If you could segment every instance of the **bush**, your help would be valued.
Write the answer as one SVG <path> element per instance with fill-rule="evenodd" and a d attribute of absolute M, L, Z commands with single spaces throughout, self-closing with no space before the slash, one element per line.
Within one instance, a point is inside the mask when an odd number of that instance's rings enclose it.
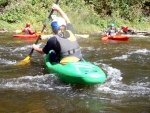
<path fill-rule="evenodd" d="M 130 0 L 132 1 L 124 0 L 106 0 L 108 1 L 102 0 L 59 0 L 59 4 L 64 11 L 66 12 L 74 26 L 77 32 L 96 31 L 94 30 L 106 29 L 111 22 L 115 23 L 117 27 L 119 27 L 123 25 L 134 26 L 135 28 L 140 24 L 146 25 L 146 27 L 141 27 L 146 29 L 148 25 L 149 24 L 147 24 L 150 18 L 143 15 L 143 6 L 146 10 L 147 8 L 148 7 L 144 7 L 146 1 L 149 1 L 147 0 Z M 0 16 L 0 20 L 7 22 L 9 24 L 16 24 L 21 26 L 23 22 L 24 23 L 29 22 L 36 28 L 37 28 L 43 24 L 47 18 L 51 10 L 51 6 L 53 1 L 49 0 L 1 0 L 0 2 L 5 8 L 1 14 Z M 57 15 L 59 14 L 55 12 L 53 12 Z M 146 12 L 145 12 L 145 14 L 150 14 Z"/>
<path fill-rule="evenodd" d="M 4 7 L 8 5 L 8 0 L 1 0 L 0 2 L 0 6 Z"/>

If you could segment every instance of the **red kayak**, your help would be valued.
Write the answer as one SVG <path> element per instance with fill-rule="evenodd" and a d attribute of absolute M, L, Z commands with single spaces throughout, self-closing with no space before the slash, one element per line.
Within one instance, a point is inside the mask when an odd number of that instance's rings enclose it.
<path fill-rule="evenodd" d="M 22 35 L 24 34 L 17 34 L 19 35 L 14 35 L 12 36 L 16 38 L 20 38 L 29 39 L 38 38 L 39 34 L 35 34 L 31 35 L 26 34 Z M 43 40 L 44 39 L 48 39 L 52 36 L 54 35 L 41 35 L 41 39 Z"/>
<path fill-rule="evenodd" d="M 31 35 L 27 34 L 19 34 L 17 35 L 13 35 L 13 37 L 18 38 L 38 38 L 39 34 L 35 34 Z"/>
<path fill-rule="evenodd" d="M 131 37 L 124 35 L 116 35 L 114 36 L 102 36 L 102 40 L 109 40 L 107 39 L 113 40 L 126 41 Z"/>

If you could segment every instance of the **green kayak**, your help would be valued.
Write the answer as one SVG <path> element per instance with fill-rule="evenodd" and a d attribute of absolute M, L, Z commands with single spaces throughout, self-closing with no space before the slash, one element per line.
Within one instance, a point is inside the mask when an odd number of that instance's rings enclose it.
<path fill-rule="evenodd" d="M 105 82 L 106 80 L 106 75 L 102 70 L 102 69 L 95 65 L 89 62 L 86 62 L 85 60 L 77 62 L 70 62 L 64 65 L 60 64 L 61 63 L 56 63 L 54 64 L 50 63 L 49 58 L 49 56 L 51 52 L 49 54 L 45 55 L 44 59 L 45 61 L 46 69 L 50 74 L 55 73 L 56 76 L 63 81 L 67 83 L 73 84 L 90 85 L 100 84 Z"/>

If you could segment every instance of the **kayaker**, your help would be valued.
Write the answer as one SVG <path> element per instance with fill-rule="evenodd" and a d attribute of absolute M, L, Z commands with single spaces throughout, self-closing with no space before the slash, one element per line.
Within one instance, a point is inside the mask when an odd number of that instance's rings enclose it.
<path fill-rule="evenodd" d="M 58 12 L 61 16 L 62 17 L 58 17 L 52 18 L 54 20 L 51 23 L 51 27 L 54 34 L 54 36 L 50 37 L 45 46 L 46 47 L 41 48 L 36 45 L 33 45 L 33 49 L 40 53 L 48 54 L 50 50 L 53 50 L 53 54 L 51 54 L 50 59 L 51 62 L 56 62 L 60 61 L 60 63 L 68 61 L 69 62 L 75 62 L 81 60 L 82 56 L 80 47 L 74 34 L 74 29 L 71 23 L 69 18 L 68 17 L 64 12 L 58 5 L 54 4 L 53 3 L 52 8 L 53 10 Z"/>
<path fill-rule="evenodd" d="M 128 26 L 122 26 L 121 29 L 122 32 L 126 34 L 127 34 L 128 30 Z"/>
<path fill-rule="evenodd" d="M 136 34 L 134 29 L 128 28 L 128 26 L 121 26 L 121 28 L 120 32 L 123 34 Z"/>
<path fill-rule="evenodd" d="M 114 35 L 118 35 L 119 34 L 118 30 L 116 30 L 114 26 L 115 26 L 112 22 L 110 25 L 110 29 L 107 30 L 106 33 L 107 36 Z"/>
<path fill-rule="evenodd" d="M 29 34 L 32 35 L 37 33 L 33 31 L 32 31 L 30 27 L 30 23 L 26 23 L 26 27 L 21 31 L 24 32 L 25 34 Z"/>

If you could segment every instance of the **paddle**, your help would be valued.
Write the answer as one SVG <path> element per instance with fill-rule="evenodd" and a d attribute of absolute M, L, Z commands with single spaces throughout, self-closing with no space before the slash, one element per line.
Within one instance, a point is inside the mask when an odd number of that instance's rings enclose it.
<path fill-rule="evenodd" d="M 44 24 L 40 34 L 37 39 L 35 43 L 36 45 L 41 38 L 41 35 L 46 27 L 48 23 L 51 18 L 52 13 L 53 15 L 54 10 L 52 9 L 49 15 L 49 16 L 46 21 L 45 24 Z M 16 64 L 18 66 L 19 65 L 23 65 L 29 62 L 29 61 L 34 50 L 33 47 L 31 51 L 29 54 L 25 59 L 21 61 Z M 56 5 L 59 1 L 60 0 L 56 0 Z"/>
<path fill-rule="evenodd" d="M 22 30 L 16 30 L 15 32 L 16 34 L 21 33 L 22 33 Z"/>
<path fill-rule="evenodd" d="M 88 35 L 84 34 L 86 35 L 82 34 L 84 35 L 76 34 L 74 35 L 80 38 L 88 38 L 90 36 L 87 34 Z M 52 36 L 54 35 L 51 34 L 49 35 L 42 35 L 41 38 L 43 40 L 48 39 Z"/>

